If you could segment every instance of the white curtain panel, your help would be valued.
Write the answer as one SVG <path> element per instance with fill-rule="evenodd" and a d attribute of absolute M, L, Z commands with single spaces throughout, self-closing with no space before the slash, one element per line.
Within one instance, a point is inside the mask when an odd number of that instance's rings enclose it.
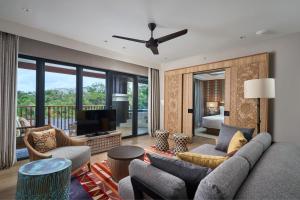
<path fill-rule="evenodd" d="M 2 32 L 0 32 L 0 169 L 10 168 L 14 164 L 16 157 L 16 87 L 17 65 L 19 40 L 18 36 Z"/>
<path fill-rule="evenodd" d="M 148 82 L 149 87 L 148 94 L 149 99 L 148 100 L 148 110 L 149 108 L 148 115 L 148 129 L 150 135 L 153 136 L 154 132 L 159 129 L 160 125 L 160 94 L 159 75 L 159 70 L 151 68 L 149 68 L 148 79 L 149 84 Z"/>

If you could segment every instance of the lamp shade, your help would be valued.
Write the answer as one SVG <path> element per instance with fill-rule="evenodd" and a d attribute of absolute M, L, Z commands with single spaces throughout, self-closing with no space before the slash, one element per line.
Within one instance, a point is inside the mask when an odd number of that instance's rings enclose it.
<path fill-rule="evenodd" d="M 275 79 L 271 78 L 266 78 L 262 79 L 258 79 L 248 80 L 244 82 L 244 98 L 275 98 Z"/>

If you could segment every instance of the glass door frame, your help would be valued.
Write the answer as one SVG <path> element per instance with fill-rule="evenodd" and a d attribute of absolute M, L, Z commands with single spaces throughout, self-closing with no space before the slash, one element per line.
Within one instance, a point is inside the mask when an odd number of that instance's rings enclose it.
<path fill-rule="evenodd" d="M 45 63 L 49 62 L 54 64 L 65 65 L 73 67 L 76 69 L 76 110 L 82 110 L 83 102 L 83 69 L 89 69 L 94 70 L 101 71 L 106 73 L 106 108 L 111 110 L 112 106 L 113 82 L 112 76 L 124 75 L 132 78 L 133 82 L 133 99 L 132 128 L 132 135 L 124 137 L 123 138 L 133 137 L 137 136 L 146 135 L 149 133 L 148 132 L 144 134 L 138 134 L 138 82 L 139 78 L 147 78 L 149 77 L 125 73 L 102 69 L 94 67 L 81 65 L 77 64 L 60 61 L 32 56 L 22 54 L 17 55 L 19 58 L 35 60 L 36 62 L 36 118 L 36 122 L 35 127 L 45 126 Z"/>
<path fill-rule="evenodd" d="M 124 136 L 123 138 L 128 138 L 138 136 L 138 92 L 138 76 L 136 75 L 119 72 L 111 71 L 107 73 L 107 78 L 108 82 L 107 87 L 107 105 L 109 109 L 112 109 L 112 105 L 113 85 L 113 77 L 116 76 L 127 76 L 127 77 L 132 79 L 133 81 L 133 92 L 132 97 L 133 95 L 132 102 L 132 134 L 128 136 Z"/>

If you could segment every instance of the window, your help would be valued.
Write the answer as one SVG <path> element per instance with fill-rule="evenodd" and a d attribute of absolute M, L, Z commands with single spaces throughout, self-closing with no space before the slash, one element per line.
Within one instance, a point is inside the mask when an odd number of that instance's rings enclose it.
<path fill-rule="evenodd" d="M 118 73 L 113 75 L 113 82 L 112 103 L 112 109 L 116 109 L 117 129 L 121 131 L 123 137 L 131 136 L 135 134 L 135 129 L 134 131 L 133 127 L 135 121 L 133 120 L 134 110 L 133 104 L 134 104 L 133 94 L 134 90 L 133 84 L 134 80 L 133 77 L 126 75 Z"/>
<path fill-rule="evenodd" d="M 140 134 L 144 134 L 148 132 L 148 80 L 147 78 L 139 77 L 138 80 L 138 132 L 136 133 Z"/>
<path fill-rule="evenodd" d="M 106 107 L 106 73 L 101 71 L 85 69 L 83 69 L 83 109 L 85 110 L 89 110 L 94 109 L 92 110 L 101 109 L 105 109 Z"/>
<path fill-rule="evenodd" d="M 45 124 L 50 124 L 61 129 L 67 130 L 69 127 L 69 125 L 75 121 L 76 99 L 76 68 L 72 66 L 60 65 L 52 63 L 46 62 L 45 65 Z"/>
<path fill-rule="evenodd" d="M 48 124 L 64 130 L 68 132 L 70 128 L 76 121 L 76 111 L 81 110 L 93 110 L 113 108 L 117 110 L 117 129 L 121 131 L 124 137 L 129 136 L 133 136 L 147 133 L 148 119 L 148 78 L 135 75 L 103 70 L 74 64 L 70 64 L 51 60 L 20 55 L 19 62 L 17 86 L 18 98 L 18 106 L 17 110 L 18 118 L 24 119 L 26 126 L 41 126 Z"/>
<path fill-rule="evenodd" d="M 33 126 L 35 125 L 36 106 L 36 61 L 34 60 L 18 58 L 17 83 L 17 114 L 18 118 L 17 122 L 17 128 Z M 17 133 L 18 135 L 23 130 L 18 130 Z"/>

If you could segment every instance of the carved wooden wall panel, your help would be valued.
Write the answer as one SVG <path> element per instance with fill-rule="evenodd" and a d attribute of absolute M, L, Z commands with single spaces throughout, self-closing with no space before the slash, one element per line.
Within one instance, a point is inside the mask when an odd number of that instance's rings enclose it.
<path fill-rule="evenodd" d="M 187 97 L 192 94 L 193 90 L 192 85 L 185 81 L 189 79 L 191 78 L 193 73 L 204 72 L 215 70 L 224 69 L 226 78 L 225 85 L 225 110 L 230 111 L 230 116 L 225 118 L 225 123 L 227 124 L 245 127 L 256 127 L 257 117 L 257 107 L 256 100 L 252 99 L 244 99 L 244 81 L 246 80 L 258 78 L 267 78 L 269 71 L 269 53 L 263 53 L 261 54 L 253 55 L 244 57 L 226 60 L 212 63 L 189 67 L 173 70 L 165 72 L 165 97 L 164 106 L 165 110 L 164 127 L 173 133 L 184 131 L 190 134 L 190 125 L 192 128 L 192 117 L 185 113 L 186 109 L 190 107 L 191 103 Z M 261 108 L 260 112 L 261 120 L 261 131 L 268 131 L 268 105 L 267 100 L 261 98 Z"/>
<path fill-rule="evenodd" d="M 245 99 L 244 96 L 244 83 L 246 80 L 255 79 L 259 78 L 259 64 L 257 63 L 253 63 L 249 64 L 241 64 L 237 66 L 233 67 L 235 68 L 233 77 L 236 77 L 236 80 L 231 79 L 232 83 L 231 87 L 231 91 L 234 91 L 235 96 L 232 96 L 232 99 L 235 99 L 235 103 L 230 106 L 232 106 L 231 110 L 234 110 L 234 113 L 230 113 L 232 114 L 230 115 L 234 117 L 234 120 L 231 120 L 231 125 L 235 125 L 240 127 L 255 128 L 257 123 L 257 103 L 255 99 Z"/>
<path fill-rule="evenodd" d="M 183 77 L 183 108 L 182 113 L 183 111 L 183 116 L 182 133 L 183 133 L 189 137 L 190 141 L 191 141 L 193 134 L 193 113 L 189 113 L 188 110 L 189 109 L 193 109 L 193 73 L 188 73 L 190 74 L 184 74 Z"/>
<path fill-rule="evenodd" d="M 166 129 L 172 133 L 179 132 L 183 131 L 182 130 L 182 74 L 174 74 L 170 73 L 170 74 L 167 73 L 165 77 L 165 90 L 164 99 L 165 103 L 164 106 L 165 118 L 164 125 L 165 129 Z"/>

